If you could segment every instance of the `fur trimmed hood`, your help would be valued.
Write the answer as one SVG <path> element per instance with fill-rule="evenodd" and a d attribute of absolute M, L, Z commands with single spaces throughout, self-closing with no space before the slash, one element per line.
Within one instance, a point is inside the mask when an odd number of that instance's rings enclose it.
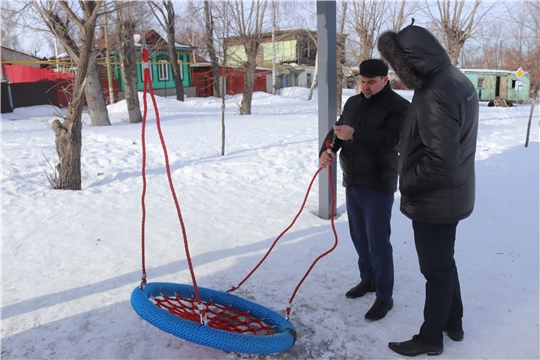
<path fill-rule="evenodd" d="M 441 69 L 451 65 L 450 59 L 443 47 L 439 42 L 429 31 L 422 27 L 410 25 L 403 29 L 398 33 L 391 31 L 387 31 L 380 36 L 378 42 L 378 49 L 384 59 L 388 62 L 405 85 L 410 89 L 417 89 L 422 88 L 431 74 Z"/>

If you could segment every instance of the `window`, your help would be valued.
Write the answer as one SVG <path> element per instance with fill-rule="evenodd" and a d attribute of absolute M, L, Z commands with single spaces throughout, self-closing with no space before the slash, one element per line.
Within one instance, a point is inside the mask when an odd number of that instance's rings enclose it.
<path fill-rule="evenodd" d="M 144 66 L 141 64 L 140 68 L 139 66 L 140 81 L 143 82 L 144 82 Z M 150 81 L 153 82 L 153 73 L 152 69 L 153 65 L 149 63 L 153 60 L 149 60 L 148 67 L 150 75 Z"/>
<path fill-rule="evenodd" d="M 479 77 L 478 80 L 478 86 L 476 87 L 481 88 L 485 87 L 484 86 L 485 78 L 481 77 L 483 78 Z"/>
<path fill-rule="evenodd" d="M 167 60 L 159 60 L 158 63 L 159 61 L 158 67 L 159 77 L 158 77 L 160 81 L 165 81 L 169 80 L 169 77 L 168 64 Z"/>
<path fill-rule="evenodd" d="M 516 80 L 512 80 L 512 88 L 515 89 L 516 87 Z"/>
<path fill-rule="evenodd" d="M 177 61 L 179 66 L 180 72 L 180 76 L 182 80 L 184 79 L 183 72 L 183 67 L 181 55 Z"/>

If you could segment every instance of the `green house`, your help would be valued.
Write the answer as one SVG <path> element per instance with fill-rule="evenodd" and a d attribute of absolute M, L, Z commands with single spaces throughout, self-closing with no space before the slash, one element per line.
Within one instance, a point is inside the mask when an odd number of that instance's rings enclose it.
<path fill-rule="evenodd" d="M 176 96 L 176 91 L 166 41 L 152 29 L 145 32 L 145 44 L 149 51 L 149 58 L 152 87 L 155 94 L 159 96 Z M 175 47 L 177 56 L 176 61 L 181 64 L 180 68 L 183 81 L 185 95 L 189 97 L 195 96 L 195 88 L 192 83 L 191 64 L 190 60 L 195 48 L 178 44 Z M 114 66 L 114 75 L 118 81 L 119 99 L 123 99 L 123 94 L 125 90 L 125 81 L 122 74 L 120 57 L 115 50 L 116 35 L 109 35 L 108 41 L 110 46 L 112 59 Z M 142 63 L 141 53 L 142 45 L 141 37 L 140 33 L 135 33 L 134 38 L 136 51 L 138 91 L 144 91 Z M 105 44 L 104 35 L 100 31 L 100 37 L 96 41 L 96 46 L 103 48 Z"/>

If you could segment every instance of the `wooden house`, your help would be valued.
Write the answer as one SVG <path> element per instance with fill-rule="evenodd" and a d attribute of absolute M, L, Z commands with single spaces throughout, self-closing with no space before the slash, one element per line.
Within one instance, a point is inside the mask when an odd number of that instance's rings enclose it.
<path fill-rule="evenodd" d="M 293 63 L 301 65 L 315 65 L 317 47 L 316 42 L 316 32 L 303 29 L 295 29 L 293 30 L 281 30 L 275 31 L 275 52 L 276 64 L 289 64 Z M 246 61 L 246 56 L 244 46 L 241 42 L 240 37 L 230 37 L 223 40 L 227 46 L 227 64 L 234 65 L 240 65 Z M 272 41 L 272 33 L 263 33 L 257 56 L 257 65 L 271 68 L 273 56 Z"/>
<path fill-rule="evenodd" d="M 149 58 L 152 86 L 155 94 L 161 96 L 176 96 L 176 91 L 167 47 L 167 43 L 155 30 L 149 30 L 144 33 L 145 44 L 150 54 Z M 192 83 L 190 68 L 190 59 L 194 48 L 186 45 L 176 44 L 175 46 L 177 57 L 175 60 L 182 66 L 180 66 L 185 94 L 188 96 L 195 96 L 195 88 Z M 114 65 L 114 75 L 118 80 L 119 94 L 121 100 L 125 89 L 125 82 L 122 75 L 120 58 L 116 49 L 116 43 L 117 41 L 115 33 L 108 36 L 108 43 L 110 51 L 112 57 L 111 61 Z M 135 33 L 134 38 L 136 50 L 137 64 L 138 91 L 143 91 L 143 74 L 141 62 L 141 50 L 143 45 L 141 33 Z M 103 59 L 105 56 L 105 37 L 103 29 L 100 29 L 100 33 L 98 39 L 96 39 L 96 47 L 99 51 Z M 105 66 L 101 60 L 100 72 L 102 78 L 107 76 Z"/>
<path fill-rule="evenodd" d="M 274 32 L 275 58 L 274 55 L 272 37 L 272 32 L 263 33 L 257 56 L 257 66 L 263 68 L 272 69 L 274 57 L 277 68 L 277 88 L 291 87 L 293 86 L 310 87 L 313 81 L 315 74 L 315 67 L 317 48 L 317 32 L 305 29 L 291 29 L 287 30 L 278 30 Z M 240 65 L 247 60 L 244 47 L 239 37 L 230 37 L 223 40 L 227 47 L 227 64 L 236 65 Z M 346 35 L 338 35 L 338 49 L 345 49 L 345 43 Z M 271 89 L 273 80 L 269 77 L 267 88 Z"/>
<path fill-rule="evenodd" d="M 308 83 L 307 74 L 302 75 L 305 71 L 305 66 L 309 66 L 312 70 L 315 65 L 317 48 L 316 39 L 316 32 L 303 29 L 294 29 L 292 30 L 279 30 L 274 32 L 275 56 L 275 60 L 277 67 L 277 88 L 299 86 L 299 83 Z M 247 59 L 244 47 L 239 37 L 230 37 L 223 40 L 227 46 L 227 64 L 234 65 L 242 65 Z M 274 57 L 271 31 L 263 34 L 257 56 L 257 66 L 272 69 L 272 61 Z M 270 90 L 272 86 L 271 76 L 267 81 Z M 313 75 L 311 70 L 309 78 L 313 79 Z"/>

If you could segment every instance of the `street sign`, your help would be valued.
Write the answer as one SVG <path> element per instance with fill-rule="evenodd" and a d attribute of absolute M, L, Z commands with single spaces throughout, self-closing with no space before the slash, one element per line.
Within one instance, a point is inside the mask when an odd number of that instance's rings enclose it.
<path fill-rule="evenodd" d="M 521 78 L 525 73 L 525 71 L 520 67 L 515 73 L 519 80 L 520 78 L 521 80 Z"/>

